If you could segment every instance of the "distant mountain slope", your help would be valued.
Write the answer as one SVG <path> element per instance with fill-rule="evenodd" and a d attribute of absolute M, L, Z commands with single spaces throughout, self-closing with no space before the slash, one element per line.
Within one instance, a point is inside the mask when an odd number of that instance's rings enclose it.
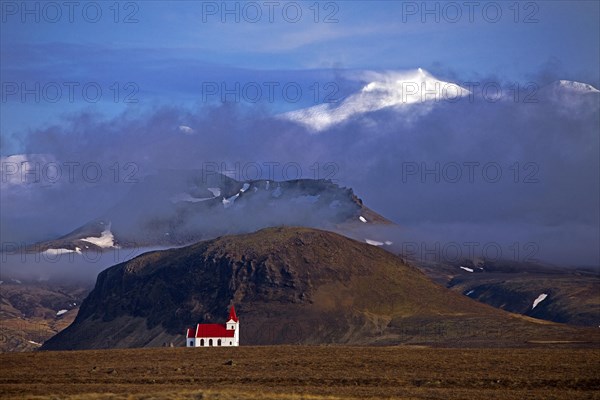
<path fill-rule="evenodd" d="M 265 180 L 239 182 L 224 175 L 200 170 L 187 171 L 175 170 L 165 170 L 133 186 L 127 197 L 105 214 L 60 238 L 32 246 L 38 251 L 62 252 L 101 251 L 115 247 L 179 246 L 213 238 L 221 235 L 252 232 L 265 227 L 285 225 L 314 227 L 335 230 L 353 230 L 376 224 L 392 224 L 388 220 L 366 207 L 351 189 L 340 187 L 331 181 L 304 179 L 278 182 Z"/>
<path fill-rule="evenodd" d="M 530 341 L 600 341 L 600 334 L 593 330 L 566 326 L 506 313 L 475 301 L 437 285 L 416 269 L 406 265 L 397 257 L 377 247 L 355 241 L 334 233 L 306 228 L 269 228 L 250 234 L 223 237 L 182 248 L 148 253 L 100 272 L 94 289 L 85 300 L 74 323 L 44 344 L 43 349 L 75 349 L 159 346 L 167 342 L 182 344 L 184 328 L 199 322 L 223 322 L 228 305 L 235 304 L 240 320 L 241 343 L 247 345 L 293 343 L 315 344 L 334 343 L 369 344 L 436 344 L 448 346 L 520 346 Z"/>
<path fill-rule="evenodd" d="M 11 278 L 3 274 L 0 283 L 0 352 L 11 351 L 25 351 L 39 349 L 42 343 L 72 323 L 79 310 L 79 306 L 91 288 L 92 284 L 78 283 L 67 283 L 55 281 L 42 282 L 22 280 Z"/>
<path fill-rule="evenodd" d="M 517 262 L 506 260 L 492 262 L 483 260 L 474 261 L 466 260 L 458 264 L 415 263 L 422 271 L 435 281 L 476 300 L 504 310 L 550 321 L 575 325 L 596 327 L 600 326 L 600 271 L 595 269 L 553 266 L 534 263 Z"/>

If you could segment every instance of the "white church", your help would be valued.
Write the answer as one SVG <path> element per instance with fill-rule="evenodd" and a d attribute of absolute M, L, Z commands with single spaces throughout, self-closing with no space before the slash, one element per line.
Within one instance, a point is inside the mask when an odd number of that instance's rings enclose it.
<path fill-rule="evenodd" d="M 186 343 L 187 347 L 226 347 L 239 346 L 239 320 L 237 317 L 234 307 L 232 306 L 229 313 L 229 318 L 226 324 L 197 324 L 196 328 L 187 328 Z"/>

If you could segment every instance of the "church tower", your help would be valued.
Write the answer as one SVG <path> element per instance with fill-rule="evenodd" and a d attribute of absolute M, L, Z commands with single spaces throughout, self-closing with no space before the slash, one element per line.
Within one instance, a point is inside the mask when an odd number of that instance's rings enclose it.
<path fill-rule="evenodd" d="M 236 314 L 234 306 L 232 305 L 230 309 L 229 316 L 229 318 L 226 324 L 226 329 L 229 330 L 234 330 L 234 346 L 239 346 L 239 320 Z"/>

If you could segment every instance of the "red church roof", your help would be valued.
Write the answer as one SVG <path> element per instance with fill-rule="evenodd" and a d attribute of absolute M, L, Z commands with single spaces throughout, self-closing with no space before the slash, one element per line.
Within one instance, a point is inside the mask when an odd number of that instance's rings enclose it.
<path fill-rule="evenodd" d="M 211 337 L 215 338 L 220 337 L 227 337 L 234 338 L 235 330 L 227 330 L 225 325 L 219 324 L 198 324 L 195 331 L 195 338 L 204 338 Z M 190 336 L 190 331 L 193 331 L 193 329 L 188 329 L 188 337 L 194 337 L 194 335 Z"/>

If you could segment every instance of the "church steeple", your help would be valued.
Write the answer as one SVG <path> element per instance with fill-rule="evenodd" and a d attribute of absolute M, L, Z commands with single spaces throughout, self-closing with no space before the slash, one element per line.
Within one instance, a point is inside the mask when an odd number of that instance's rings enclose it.
<path fill-rule="evenodd" d="M 234 306 L 232 305 L 229 312 L 229 320 L 233 320 L 235 322 L 239 322 L 239 321 L 236 314 Z"/>

